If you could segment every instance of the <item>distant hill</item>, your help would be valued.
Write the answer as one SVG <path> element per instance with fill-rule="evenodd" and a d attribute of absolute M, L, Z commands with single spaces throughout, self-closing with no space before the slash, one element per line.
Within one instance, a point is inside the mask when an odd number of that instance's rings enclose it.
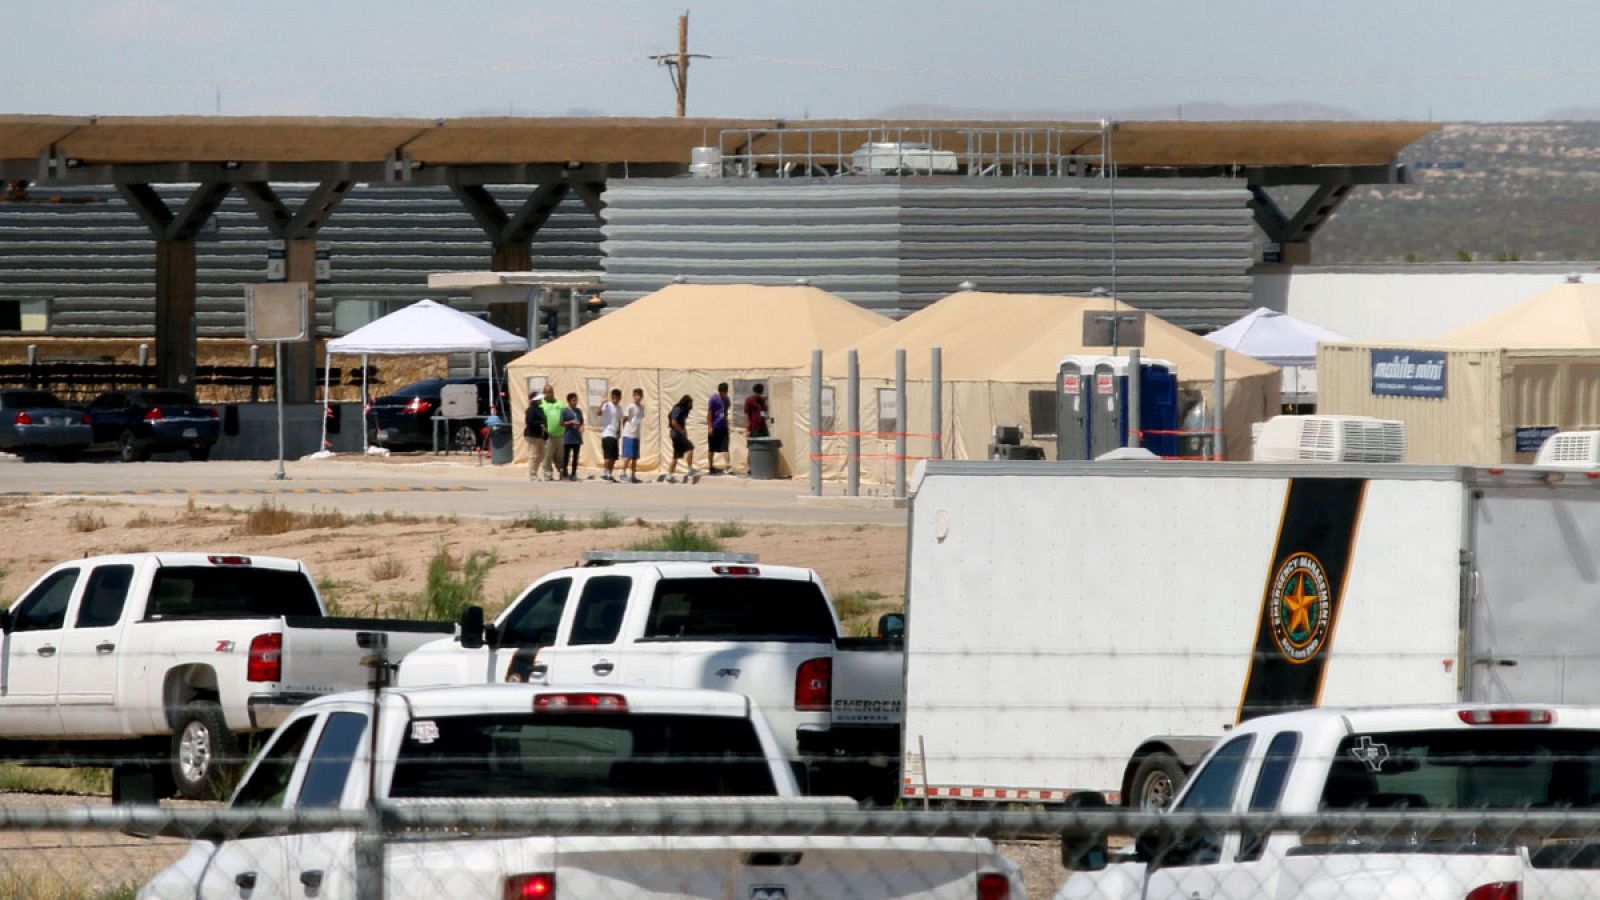
<path fill-rule="evenodd" d="M 1449 124 L 1403 151 L 1401 161 L 1410 164 L 1415 184 L 1402 187 L 1362 187 L 1353 194 L 1313 240 L 1313 262 L 1319 264 L 1394 262 L 1580 260 L 1600 260 L 1600 120 L 1508 124 Z"/>

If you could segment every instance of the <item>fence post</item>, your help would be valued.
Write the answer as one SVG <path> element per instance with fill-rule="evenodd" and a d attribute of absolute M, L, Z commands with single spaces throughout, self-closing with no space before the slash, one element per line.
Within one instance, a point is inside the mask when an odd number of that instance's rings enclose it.
<path fill-rule="evenodd" d="M 1225 365 L 1226 349 L 1217 349 L 1214 354 L 1212 440 L 1212 458 L 1216 460 L 1225 459 L 1224 436 Z"/>
<path fill-rule="evenodd" d="M 356 895 L 359 900 L 385 900 L 385 886 L 384 859 L 385 855 L 384 824 L 381 813 L 375 805 L 369 801 L 368 815 L 362 829 L 357 836 L 355 851 L 355 865 Z"/>
<path fill-rule="evenodd" d="M 38 358 L 38 348 L 36 344 L 29 344 L 26 348 L 26 354 L 28 370 L 27 383 L 30 388 L 38 388 L 38 375 L 36 370 Z"/>
<path fill-rule="evenodd" d="M 931 350 L 931 409 L 932 459 L 942 459 L 942 347 L 934 346 Z"/>
<path fill-rule="evenodd" d="M 810 492 L 812 496 L 822 496 L 822 395 L 823 351 L 819 348 L 812 350 L 811 361 L 810 394 L 810 433 L 808 443 L 810 451 Z"/>
<path fill-rule="evenodd" d="M 897 348 L 895 352 L 896 427 L 895 450 L 895 498 L 904 499 L 907 494 L 907 463 L 906 459 L 907 443 L 906 433 L 908 419 L 906 405 L 906 352 L 904 348 Z"/>
<path fill-rule="evenodd" d="M 259 402 L 260 381 L 259 376 L 259 346 L 253 343 L 249 349 L 250 385 L 250 403 Z"/>
<path fill-rule="evenodd" d="M 1126 447 L 1142 447 L 1140 428 L 1142 423 L 1140 414 L 1141 394 L 1140 350 L 1136 348 L 1130 348 L 1128 352 L 1128 365 L 1125 420 L 1127 425 L 1128 438 Z"/>
<path fill-rule="evenodd" d="M 860 413 L 858 353 L 854 348 L 848 351 L 847 374 L 847 496 L 859 496 L 860 482 L 860 454 L 861 450 L 860 429 Z"/>

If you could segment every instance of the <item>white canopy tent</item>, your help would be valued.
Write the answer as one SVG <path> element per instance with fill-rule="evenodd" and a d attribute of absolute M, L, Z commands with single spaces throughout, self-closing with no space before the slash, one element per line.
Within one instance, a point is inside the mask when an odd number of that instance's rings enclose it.
<path fill-rule="evenodd" d="M 464 353 L 523 352 L 529 348 L 525 339 L 476 317 L 432 300 L 424 299 L 372 322 L 326 344 L 325 381 L 324 401 L 326 410 L 331 379 L 331 357 L 335 354 L 362 356 L 362 408 L 367 402 L 366 357 L 370 355 L 408 355 Z M 494 384 L 494 367 L 491 355 L 489 359 L 490 397 L 498 397 Z M 362 423 L 363 451 L 367 450 L 366 427 Z M 326 416 L 325 411 L 323 441 L 326 447 Z"/>
<path fill-rule="evenodd" d="M 1233 323 L 1205 336 L 1207 340 L 1282 369 L 1281 397 L 1284 404 L 1315 403 L 1317 391 L 1316 372 L 1318 343 L 1345 341 L 1345 337 L 1322 327 L 1262 306 Z"/>

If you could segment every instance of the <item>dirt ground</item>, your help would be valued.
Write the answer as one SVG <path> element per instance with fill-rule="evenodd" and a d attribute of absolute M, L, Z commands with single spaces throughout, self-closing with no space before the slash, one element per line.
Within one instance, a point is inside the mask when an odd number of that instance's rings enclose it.
<path fill-rule="evenodd" d="M 495 554 L 483 586 L 484 605 L 492 614 L 540 575 L 575 562 L 587 549 L 618 549 L 663 534 L 666 526 L 631 520 L 616 524 L 599 516 L 567 519 L 565 531 L 550 521 L 540 523 L 557 530 L 536 531 L 531 520 L 515 524 L 468 518 L 361 517 L 329 514 L 321 522 L 288 516 L 262 516 L 258 504 L 219 508 L 156 506 L 135 501 L 46 498 L 0 498 L 0 529 L 10 538 L 0 543 L 0 593 L 9 601 L 55 562 L 85 555 L 170 549 L 288 556 L 306 561 L 326 598 L 343 614 L 415 616 L 429 562 L 442 547 L 458 560 L 474 552 Z M 824 526 L 725 524 L 700 527 L 707 534 L 723 529 L 725 549 L 756 552 L 762 561 L 815 568 L 845 608 L 847 630 L 864 634 L 879 613 L 903 605 L 905 536 L 903 527 L 870 525 Z M 34 895 L 43 883 L 8 879 L 67 876 L 66 881 L 95 893 L 142 881 L 183 853 L 184 842 L 143 840 L 119 835 L 0 832 L 0 893 L 10 888 Z M 1023 866 L 1031 897 L 1051 897 L 1064 877 L 1053 841 L 1004 843 L 1003 852 Z M 0 791 L 0 807 L 107 802 L 105 797 L 66 797 Z M 256 534 L 263 524 L 280 527 L 286 519 L 301 526 L 275 534 Z M 70 887 L 59 896 L 75 896 Z"/>
<path fill-rule="evenodd" d="M 482 587 L 485 610 L 493 614 L 541 574 L 576 563 L 584 549 L 621 549 L 662 534 L 666 528 L 629 519 L 602 529 L 599 516 L 566 519 L 566 530 L 536 531 L 531 520 L 515 523 L 467 518 L 358 517 L 329 514 L 321 527 L 297 527 L 279 534 L 251 534 L 251 514 L 260 504 L 229 507 L 158 507 L 130 502 L 49 498 L 0 498 L 0 529 L 13 537 L 0 545 L 0 596 L 15 597 L 55 562 L 87 555 L 172 549 L 286 556 L 305 561 L 330 604 L 347 615 L 413 615 L 408 599 L 423 591 L 429 562 L 442 547 L 459 559 L 476 552 L 496 556 Z M 699 526 L 703 533 L 740 532 L 720 539 L 725 549 L 756 552 L 763 562 L 816 568 L 834 596 L 847 595 L 864 614 L 898 607 L 903 603 L 905 532 L 902 527 L 741 525 L 733 522 Z"/>

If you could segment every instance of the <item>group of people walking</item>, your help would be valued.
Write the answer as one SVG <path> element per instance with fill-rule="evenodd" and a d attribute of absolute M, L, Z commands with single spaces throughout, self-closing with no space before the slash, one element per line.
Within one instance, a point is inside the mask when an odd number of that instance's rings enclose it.
<path fill-rule="evenodd" d="M 530 446 L 530 480 L 576 480 L 586 418 L 577 393 L 566 393 L 564 404 L 556 399 L 555 388 L 546 384 L 541 397 L 531 402 L 525 414 L 524 436 Z M 643 389 L 632 389 L 632 403 L 621 408 L 622 390 L 613 388 L 600 408 L 602 453 L 604 464 L 603 481 L 637 484 L 644 395 Z M 707 404 L 708 475 L 731 474 L 732 464 L 729 448 L 729 418 L 732 405 L 727 382 L 721 382 Z M 677 483 L 679 460 L 685 461 L 684 479 L 696 482 L 701 475 L 694 463 L 695 447 L 688 430 L 693 398 L 683 394 L 667 415 L 672 455 L 667 469 L 656 480 Z M 756 384 L 743 404 L 749 438 L 768 437 L 768 408 L 763 385 Z M 725 465 L 720 471 L 716 466 L 719 454 Z"/>

